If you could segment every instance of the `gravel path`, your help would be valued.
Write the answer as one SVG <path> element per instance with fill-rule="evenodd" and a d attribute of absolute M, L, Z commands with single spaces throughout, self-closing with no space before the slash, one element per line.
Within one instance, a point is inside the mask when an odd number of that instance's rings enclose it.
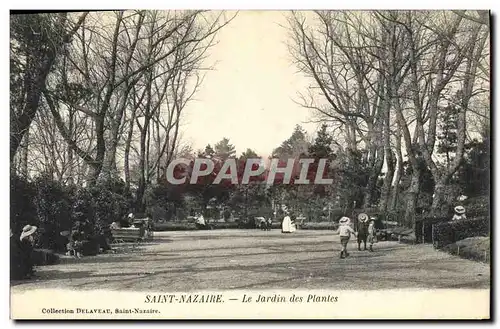
<path fill-rule="evenodd" d="M 283 234 L 278 230 L 267 231 L 253 230 L 216 230 L 212 231 L 177 232 L 156 232 L 153 241 L 139 245 L 136 249 L 126 248 L 119 249 L 117 253 L 79 259 L 64 259 L 61 264 L 37 268 L 39 277 L 33 281 L 12 283 L 12 292 L 21 292 L 28 289 L 53 288 L 81 289 L 85 290 L 102 289 L 137 291 L 145 290 L 186 291 L 239 289 L 354 289 L 359 290 L 413 288 L 433 289 L 438 288 L 490 288 L 490 268 L 488 264 L 466 260 L 437 251 L 428 245 L 407 245 L 394 242 L 380 242 L 375 245 L 375 252 L 357 251 L 354 241 L 349 244 L 350 256 L 346 259 L 339 259 L 340 244 L 337 236 L 330 231 L 298 231 L 292 234 Z"/>

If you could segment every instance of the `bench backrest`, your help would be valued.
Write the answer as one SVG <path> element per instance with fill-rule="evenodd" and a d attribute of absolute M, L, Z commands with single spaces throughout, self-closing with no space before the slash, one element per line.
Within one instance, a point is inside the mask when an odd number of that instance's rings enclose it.
<path fill-rule="evenodd" d="M 113 238 L 118 239 L 124 239 L 122 240 L 129 239 L 138 239 L 141 237 L 140 234 L 141 233 L 139 228 L 121 228 L 119 229 L 112 229 L 111 232 Z"/>

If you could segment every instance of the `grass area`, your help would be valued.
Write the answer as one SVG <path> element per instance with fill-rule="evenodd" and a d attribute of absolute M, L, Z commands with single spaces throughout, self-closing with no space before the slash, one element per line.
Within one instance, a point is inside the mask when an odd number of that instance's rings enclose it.
<path fill-rule="evenodd" d="M 153 231 L 186 231 L 197 230 L 196 226 L 193 222 L 185 221 L 172 221 L 174 222 L 155 223 L 153 226 Z M 298 224 L 298 228 L 304 230 L 338 230 L 338 224 L 331 222 L 306 222 L 301 224 Z M 241 229 L 240 222 L 209 222 L 213 229 Z M 281 222 L 272 222 L 272 229 L 281 229 Z"/>
<path fill-rule="evenodd" d="M 299 229 L 306 230 L 337 230 L 339 225 L 337 224 L 339 223 L 329 222 L 304 222 L 306 223 L 299 224 Z"/>
<path fill-rule="evenodd" d="M 490 237 L 474 237 L 470 238 L 467 238 L 448 245 L 441 249 L 453 255 L 456 255 L 462 258 L 474 260 L 484 262 L 490 262 Z"/>
<path fill-rule="evenodd" d="M 153 226 L 153 231 L 182 231 L 197 230 L 195 223 L 191 222 L 183 221 L 176 221 L 174 222 L 154 223 Z"/>

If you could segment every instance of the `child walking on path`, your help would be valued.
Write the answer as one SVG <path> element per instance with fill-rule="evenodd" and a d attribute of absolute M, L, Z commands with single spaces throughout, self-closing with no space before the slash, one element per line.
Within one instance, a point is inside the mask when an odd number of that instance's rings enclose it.
<path fill-rule="evenodd" d="M 376 235 L 375 222 L 374 218 L 371 218 L 369 223 L 368 230 L 368 236 L 369 248 L 370 252 L 373 252 L 373 245 L 376 239 Z"/>
<path fill-rule="evenodd" d="M 348 253 L 347 250 L 347 245 L 349 241 L 352 232 L 352 234 L 356 235 L 356 233 L 350 226 L 350 219 L 347 217 L 342 217 L 339 222 L 340 226 L 339 227 L 339 233 L 341 245 L 342 247 L 340 255 L 340 258 L 344 258 L 350 255 Z"/>

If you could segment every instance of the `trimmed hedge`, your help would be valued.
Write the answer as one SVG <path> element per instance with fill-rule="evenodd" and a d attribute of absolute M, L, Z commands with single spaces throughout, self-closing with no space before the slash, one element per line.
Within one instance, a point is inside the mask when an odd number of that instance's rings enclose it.
<path fill-rule="evenodd" d="M 489 236 L 490 232 L 490 217 L 481 217 L 475 218 L 450 222 L 438 223 L 433 226 L 432 239 L 435 248 L 441 248 L 445 246 L 467 238 L 481 236 Z"/>
<path fill-rule="evenodd" d="M 176 222 L 154 223 L 153 226 L 153 231 L 184 231 L 197 230 L 196 226 L 193 222 L 185 221 L 174 221 Z M 307 223 L 297 224 L 298 229 L 305 230 L 337 230 L 339 225 L 333 222 L 305 222 Z M 209 222 L 213 229 L 242 229 L 241 222 Z M 273 222 L 271 228 L 272 229 L 281 229 L 281 222 Z M 251 228 L 254 229 L 260 229 L 258 228 Z"/>
<path fill-rule="evenodd" d="M 212 227 L 214 229 L 236 229 L 240 227 L 238 222 L 212 222 L 210 223 L 209 223 Z"/>
<path fill-rule="evenodd" d="M 298 228 L 302 230 L 337 230 L 339 225 L 338 223 L 330 222 L 308 222 L 300 224 Z"/>
<path fill-rule="evenodd" d="M 154 223 L 153 222 L 152 229 L 154 231 L 182 231 L 197 230 L 195 223 L 184 221 L 176 221 L 176 222 Z"/>
<path fill-rule="evenodd" d="M 490 199 L 489 195 L 487 196 L 483 196 L 471 198 L 464 201 L 463 204 L 466 209 L 466 213 L 467 217 L 481 217 L 490 215 Z"/>
<path fill-rule="evenodd" d="M 484 262 L 488 262 L 491 260 L 490 237 L 474 237 L 458 241 L 452 244 L 447 245 L 442 248 L 442 250 L 456 256 L 467 259 Z"/>

